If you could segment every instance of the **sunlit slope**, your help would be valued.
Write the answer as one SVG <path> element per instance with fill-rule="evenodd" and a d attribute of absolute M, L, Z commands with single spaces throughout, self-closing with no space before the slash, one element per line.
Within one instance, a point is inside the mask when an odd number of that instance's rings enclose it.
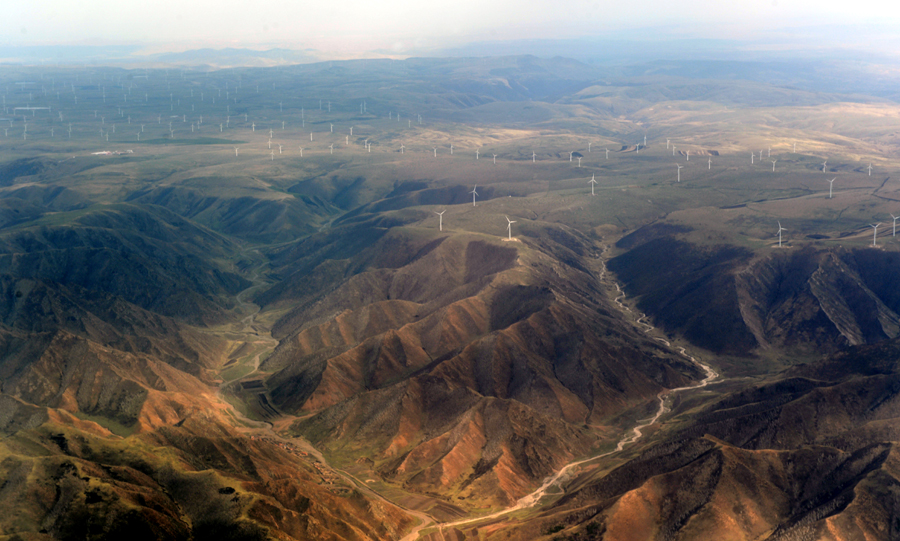
<path fill-rule="evenodd" d="M 276 372 L 266 380 L 273 401 L 288 411 L 316 414 L 293 428 L 348 459 L 368 457 L 382 475 L 416 490 L 440 492 L 500 503 L 512 501 L 565 462 L 597 444 L 584 425 L 607 425 L 613 416 L 651 398 L 664 387 L 680 386 L 698 375 L 696 369 L 618 319 L 600 279 L 602 271 L 593 241 L 568 228 L 537 222 L 527 224 L 513 242 L 455 230 L 442 233 L 432 228 L 400 227 L 398 221 L 419 216 L 408 212 L 342 225 L 274 253 L 282 281 L 257 299 L 265 305 L 292 307 L 273 327 L 282 342 L 261 368 Z"/>

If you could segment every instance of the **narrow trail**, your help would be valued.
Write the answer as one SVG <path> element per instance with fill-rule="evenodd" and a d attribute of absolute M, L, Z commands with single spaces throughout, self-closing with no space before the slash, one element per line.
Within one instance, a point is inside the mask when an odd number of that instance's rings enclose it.
<path fill-rule="evenodd" d="M 437 524 L 440 529 L 465 525 L 498 518 L 513 512 L 534 507 L 546 496 L 565 494 L 562 484 L 574 477 L 575 469 L 582 465 L 607 457 L 622 451 L 625 447 L 638 441 L 643 435 L 644 429 L 657 423 L 662 416 L 670 411 L 668 399 L 674 394 L 702 388 L 718 382 L 719 374 L 709 366 L 689 355 L 683 347 L 677 347 L 678 353 L 698 366 L 705 372 L 705 378 L 694 385 L 662 390 L 657 396 L 659 405 L 654 415 L 632 428 L 631 432 L 621 439 L 614 450 L 570 463 L 562 468 L 555 474 L 547 478 L 537 490 L 521 498 L 513 505 L 505 509 L 488 515 Z M 618 281 L 611 281 L 619 294 L 614 300 L 616 305 L 624 312 L 634 313 L 631 309 L 620 301 L 626 296 Z M 646 314 L 641 313 L 635 324 L 645 327 L 644 332 L 648 333 L 655 328 L 642 320 L 648 319 Z M 606 278 L 607 271 L 603 257 L 609 247 L 604 247 L 601 256 L 602 269 L 598 276 L 602 280 Z M 659 337 L 653 337 L 668 347 L 673 347 L 669 341 Z M 402 541 L 410 541 L 414 538 L 407 536 Z M 550 492 L 556 486 L 556 491 Z"/>

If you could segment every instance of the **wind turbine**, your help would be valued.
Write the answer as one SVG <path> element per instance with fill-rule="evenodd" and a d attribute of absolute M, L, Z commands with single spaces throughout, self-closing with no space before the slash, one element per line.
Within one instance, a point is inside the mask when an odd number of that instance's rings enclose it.
<path fill-rule="evenodd" d="M 453 146 L 451 143 L 450 148 L 450 153 L 452 156 L 453 152 Z"/>
<path fill-rule="evenodd" d="M 511 240 L 511 225 L 512 223 L 516 223 L 516 221 L 513 221 L 509 220 L 508 216 L 506 216 L 508 223 L 507 230 L 508 228 L 508 239 Z"/>
<path fill-rule="evenodd" d="M 708 160 L 708 170 L 711 170 L 711 157 L 709 157 Z"/>
<path fill-rule="evenodd" d="M 401 154 L 405 153 L 404 152 L 405 147 L 402 143 L 400 149 L 401 150 Z"/>
<path fill-rule="evenodd" d="M 271 160 L 274 161 L 274 150 L 272 150 L 271 153 Z"/>
<path fill-rule="evenodd" d="M 675 151 L 676 147 L 674 144 L 672 145 L 673 157 L 675 156 Z"/>
<path fill-rule="evenodd" d="M 589 142 L 588 147 L 588 151 L 590 154 L 591 150 L 591 144 L 593 143 Z"/>
<path fill-rule="evenodd" d="M 477 191 L 477 185 L 475 185 L 470 193 L 473 195 L 473 207 L 476 206 L 475 201 L 476 196 L 478 195 L 476 189 Z"/>
<path fill-rule="evenodd" d="M 536 154 L 533 150 L 532 155 L 533 163 L 536 163 Z"/>
<path fill-rule="evenodd" d="M 871 162 L 868 167 L 868 175 L 871 176 L 872 167 Z"/>
<path fill-rule="evenodd" d="M 591 195 L 593 196 L 595 195 L 594 191 L 594 187 L 597 182 L 595 179 L 593 174 L 592 173 L 592 178 L 589 182 L 591 185 Z"/>
<path fill-rule="evenodd" d="M 826 172 L 827 160 L 823 162 L 823 172 Z"/>
<path fill-rule="evenodd" d="M 670 143 L 670 139 L 668 138 L 666 138 L 667 144 L 667 150 L 669 149 Z"/>
<path fill-rule="evenodd" d="M 445 210 L 444 210 L 440 212 L 432 211 L 439 216 L 439 230 L 442 231 L 442 215 L 447 211 Z"/>
<path fill-rule="evenodd" d="M 780 221 L 778 221 L 778 229 L 777 234 L 779 238 L 779 242 L 778 246 L 782 248 L 782 231 L 786 231 L 786 229 L 781 226 Z"/>
<path fill-rule="evenodd" d="M 434 152 L 434 156 L 436 159 L 436 147 L 433 147 Z"/>
<path fill-rule="evenodd" d="M 330 144 L 329 149 L 330 147 L 330 154 L 333 155 L 333 150 L 334 144 L 332 144 L 334 143 Z"/>
<path fill-rule="evenodd" d="M 893 220 L 893 232 L 892 236 L 896 236 L 896 223 L 899 218 L 900 220 L 900 216 L 895 216 L 892 214 L 890 214 Z"/>
<path fill-rule="evenodd" d="M 573 156 L 574 152 L 570 151 L 569 154 L 570 152 L 570 162 L 574 161 L 573 160 Z"/>
<path fill-rule="evenodd" d="M 829 199 L 833 198 L 832 197 L 833 183 L 836 179 L 836 176 L 835 178 L 828 181 L 830 186 L 829 187 Z"/>
<path fill-rule="evenodd" d="M 496 159 L 497 155 L 496 154 L 492 154 L 493 158 L 493 164 L 496 164 Z"/>
<path fill-rule="evenodd" d="M 684 167 L 676 163 L 677 168 L 678 168 L 677 172 L 678 176 L 677 177 L 677 181 L 680 182 L 680 169 Z"/>
<path fill-rule="evenodd" d="M 753 164 L 754 163 L 755 153 L 751 152 L 751 164 Z"/>
<path fill-rule="evenodd" d="M 773 168 L 773 172 L 775 172 L 775 163 L 778 161 L 776 160 L 772 160 Z"/>
<path fill-rule="evenodd" d="M 578 167 L 580 168 L 581 166 L 581 162 L 582 158 L 580 157 L 578 157 Z"/>
<path fill-rule="evenodd" d="M 302 159 L 303 155 L 303 147 L 299 147 L 300 152 L 300 156 Z"/>
<path fill-rule="evenodd" d="M 878 223 L 876 224 L 870 224 L 870 227 L 873 227 L 873 246 L 877 246 L 877 229 L 881 224 L 882 223 Z"/>
<path fill-rule="evenodd" d="M 689 152 L 691 151 L 687 150 L 686 153 L 686 161 L 689 161 Z"/>
<path fill-rule="evenodd" d="M 476 149 L 476 160 L 480 159 L 479 158 L 479 151 L 480 150 Z"/>
<path fill-rule="evenodd" d="M 608 161 L 609 150 L 608 148 L 605 149 L 606 153 L 606 158 Z"/>

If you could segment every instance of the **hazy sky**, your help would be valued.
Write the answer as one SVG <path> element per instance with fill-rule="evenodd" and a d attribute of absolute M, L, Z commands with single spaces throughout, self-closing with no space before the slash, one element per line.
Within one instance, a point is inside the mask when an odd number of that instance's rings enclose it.
<path fill-rule="evenodd" d="M 124 43 L 177 44 L 183 47 L 272 45 L 330 50 L 361 50 L 390 49 L 399 52 L 455 45 L 474 40 L 604 36 L 638 28 L 661 27 L 670 37 L 759 38 L 790 35 L 792 26 L 810 27 L 833 24 L 852 24 L 864 29 L 876 23 L 883 29 L 898 29 L 900 9 L 889 1 L 859 0 L 852 2 L 828 0 L 689 0 L 681 3 L 670 0 L 643 0 L 639 2 L 599 0 L 455 0 L 451 1 L 409 0 L 364 1 L 358 0 L 139 0 L 13 0 L 4 6 L 0 29 L 0 42 L 11 44 L 51 44 L 68 43 L 99 44 Z"/>

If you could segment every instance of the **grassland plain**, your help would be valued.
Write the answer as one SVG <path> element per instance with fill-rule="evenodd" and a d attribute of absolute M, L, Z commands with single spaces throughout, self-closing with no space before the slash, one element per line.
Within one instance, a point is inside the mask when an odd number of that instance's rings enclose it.
<path fill-rule="evenodd" d="M 627 68 L 602 69 L 562 59 L 508 58 L 332 62 L 279 68 L 200 71 L 5 67 L 0 72 L 5 118 L 0 120 L 0 431 L 0 500 L 18 511 L 0 519 L 0 535 L 79 539 L 148 531 L 151 538 L 326 539 L 444 538 L 689 539 L 726 531 L 733 539 L 895 538 L 898 508 L 894 431 L 897 369 L 890 360 L 900 329 L 894 215 L 899 215 L 896 119 L 900 106 L 884 98 L 816 92 L 758 82 L 641 75 Z M 532 507 L 520 504 L 566 463 L 603 454 L 568 473 Z M 705 377 L 692 355 L 721 373 L 721 384 L 667 395 L 667 389 L 689 387 Z M 607 453 L 663 404 L 662 417 L 620 452 Z M 459 522 L 482 514 L 493 516 L 482 523 Z"/>

